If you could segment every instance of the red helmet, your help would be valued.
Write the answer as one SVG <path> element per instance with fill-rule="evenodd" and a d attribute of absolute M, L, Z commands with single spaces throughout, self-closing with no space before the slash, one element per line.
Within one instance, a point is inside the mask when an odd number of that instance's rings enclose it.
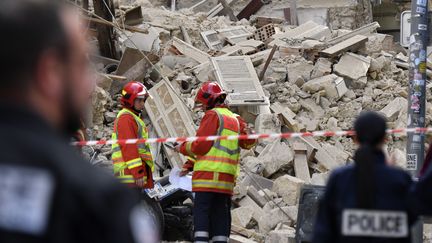
<path fill-rule="evenodd" d="M 141 83 L 134 81 L 130 81 L 132 82 L 127 83 L 124 87 L 121 94 L 122 94 L 121 99 L 121 104 L 125 107 L 133 108 L 135 99 L 138 98 L 146 98 L 150 95 L 149 94 L 145 86 Z"/>
<path fill-rule="evenodd" d="M 224 92 L 219 84 L 215 82 L 212 82 L 208 81 L 203 84 L 198 91 L 197 95 L 195 99 L 195 103 L 201 103 L 204 107 L 205 108 L 212 107 L 215 105 L 215 101 L 220 97 L 222 96 L 226 96 L 226 92 Z"/>

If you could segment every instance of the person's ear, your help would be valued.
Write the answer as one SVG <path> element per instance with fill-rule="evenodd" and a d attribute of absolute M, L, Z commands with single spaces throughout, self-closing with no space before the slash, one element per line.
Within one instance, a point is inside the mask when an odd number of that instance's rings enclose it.
<path fill-rule="evenodd" d="M 60 61 L 55 51 L 47 51 L 43 54 L 42 54 L 37 63 L 35 71 L 35 82 L 37 86 L 39 92 L 42 92 L 44 96 L 54 101 L 58 101 L 63 94 L 63 88 L 64 77 L 63 73 L 64 71 Z"/>

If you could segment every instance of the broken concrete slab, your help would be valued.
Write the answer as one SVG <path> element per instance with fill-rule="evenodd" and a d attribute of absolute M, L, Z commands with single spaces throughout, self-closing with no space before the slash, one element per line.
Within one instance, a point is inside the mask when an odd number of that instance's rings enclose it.
<path fill-rule="evenodd" d="M 104 89 L 104 90 L 109 92 L 112 84 L 113 83 L 113 79 L 111 79 L 108 75 L 104 74 L 98 74 L 96 82 L 97 86 L 98 86 Z"/>
<path fill-rule="evenodd" d="M 257 133 L 260 134 L 269 134 L 280 133 L 281 131 L 281 125 L 279 120 L 277 116 L 273 114 L 259 114 L 256 119 L 255 124 L 255 128 Z"/>
<path fill-rule="evenodd" d="M 263 174 L 265 177 L 269 177 L 275 173 L 283 168 L 286 168 L 292 164 L 293 160 L 293 154 L 289 146 L 283 142 L 276 141 L 271 144 L 267 145 L 263 152 L 257 157 L 261 161 L 264 166 Z"/>
<path fill-rule="evenodd" d="M 336 146 L 328 143 L 323 143 L 322 145 L 322 149 L 326 150 L 329 155 L 333 157 L 338 166 L 342 166 L 346 164 L 348 161 L 349 156 L 350 158 L 350 154 L 342 150 Z"/>
<path fill-rule="evenodd" d="M 229 238 L 229 242 L 232 243 L 254 243 L 257 242 L 248 238 L 245 238 L 245 237 L 233 234 L 231 234 Z"/>
<path fill-rule="evenodd" d="M 261 195 L 254 186 L 249 186 L 247 191 L 247 195 L 261 207 L 263 207 L 267 202 L 265 196 Z"/>
<path fill-rule="evenodd" d="M 269 232 L 266 238 L 265 243 L 296 243 L 295 237 L 296 231 L 295 229 L 290 227 L 289 229 L 284 228 L 286 229 L 274 230 Z"/>
<path fill-rule="evenodd" d="M 247 207 L 252 209 L 252 215 L 251 217 L 257 221 L 265 214 L 264 210 L 253 200 L 250 197 L 246 196 L 237 203 L 242 207 Z"/>
<path fill-rule="evenodd" d="M 325 58 L 319 58 L 316 62 L 313 69 L 311 73 L 311 79 L 313 79 L 327 75 L 331 73 L 332 71 L 332 63 L 329 59 Z"/>
<path fill-rule="evenodd" d="M 278 207 L 263 215 L 258 221 L 258 225 L 260 232 L 265 233 L 266 233 L 270 231 L 276 227 L 278 223 L 286 223 L 289 225 L 293 225 L 294 221 L 291 217 L 289 213 L 289 212 L 293 212 L 291 216 L 294 216 L 294 211 L 298 211 L 297 210 L 297 207 L 284 207 L 278 208 Z M 283 210 L 284 212 L 280 211 Z"/>
<path fill-rule="evenodd" d="M 342 53 L 347 51 L 351 51 L 352 52 L 357 50 L 364 46 L 368 39 L 368 37 L 366 36 L 361 35 L 357 35 L 355 36 L 350 38 L 337 44 L 326 49 L 321 52 L 322 55 L 328 57 L 334 57 Z"/>
<path fill-rule="evenodd" d="M 330 173 L 328 172 L 324 172 L 326 173 L 315 173 L 312 175 L 311 182 L 312 185 L 316 185 L 325 186 L 329 177 Z"/>
<path fill-rule="evenodd" d="M 307 158 L 307 147 L 304 143 L 298 142 L 294 142 L 293 144 L 294 154 L 295 152 L 294 159 L 294 166 L 295 176 L 300 179 L 304 181 L 306 183 L 310 183 L 311 179 L 309 171 L 308 163 Z"/>
<path fill-rule="evenodd" d="M 210 55 L 181 40 L 175 37 L 173 39 L 173 46 L 180 52 L 184 55 L 189 57 L 195 60 L 199 63 L 204 63 L 209 62 L 210 58 Z"/>
<path fill-rule="evenodd" d="M 318 105 L 316 103 L 313 99 L 309 98 L 307 99 L 300 99 L 299 101 L 302 107 L 308 111 L 312 112 L 314 118 L 318 119 L 323 117 L 325 113 L 325 111 Z"/>
<path fill-rule="evenodd" d="M 336 74 L 347 78 L 352 80 L 351 86 L 361 88 L 366 86 L 367 80 L 367 73 L 369 69 L 371 61 L 371 58 L 362 56 L 352 53 L 347 53 L 342 56 L 339 62 L 334 66 L 334 70 Z"/>
<path fill-rule="evenodd" d="M 289 175 L 285 175 L 278 178 L 274 181 L 274 184 L 272 190 L 278 194 L 280 196 L 281 196 L 285 203 L 286 203 L 290 206 L 293 206 L 298 204 L 298 198 L 300 194 L 300 192 L 301 186 L 305 184 L 306 183 L 302 180 L 298 178 Z"/>
<path fill-rule="evenodd" d="M 238 225 L 244 228 L 250 228 L 253 214 L 254 208 L 250 206 L 245 206 L 241 207 L 231 210 L 232 224 Z"/>
<path fill-rule="evenodd" d="M 395 121 L 402 109 L 407 106 L 407 101 L 406 99 L 401 97 L 397 97 L 383 108 L 380 112 L 381 113 L 385 116 L 388 121 Z"/>
<path fill-rule="evenodd" d="M 334 157 L 327 152 L 328 151 L 322 148 L 319 148 L 316 154 L 315 153 L 315 158 L 318 164 L 319 164 L 325 168 L 325 169 L 330 170 L 334 169 L 340 166 L 339 164 Z"/>
<path fill-rule="evenodd" d="M 272 189 L 274 183 L 273 182 L 273 181 L 257 174 L 249 173 L 241 182 L 242 186 L 246 188 L 251 185 L 258 189 L 258 190 L 267 189 Z"/>
<path fill-rule="evenodd" d="M 387 52 L 395 50 L 394 49 L 394 43 L 393 36 L 391 35 L 383 34 L 379 33 L 375 33 L 370 36 L 369 36 L 368 40 L 365 44 L 365 47 L 363 53 L 369 55 L 383 51 Z"/>
<path fill-rule="evenodd" d="M 280 121 L 290 129 L 290 131 L 295 132 L 299 132 L 299 124 L 295 119 L 296 114 L 287 107 L 282 106 L 279 102 L 275 102 L 270 108 L 273 112 L 279 116 Z"/>
<path fill-rule="evenodd" d="M 306 81 L 310 80 L 312 69 L 313 71 L 314 67 L 312 64 L 304 62 L 297 62 L 299 63 L 288 64 L 287 66 L 288 78 L 289 82 L 294 83 L 296 82 L 298 78 L 302 78 L 305 82 Z"/>

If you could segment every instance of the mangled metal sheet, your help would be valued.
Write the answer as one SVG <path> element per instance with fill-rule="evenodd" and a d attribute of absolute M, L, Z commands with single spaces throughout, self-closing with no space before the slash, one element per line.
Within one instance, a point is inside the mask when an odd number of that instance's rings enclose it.
<path fill-rule="evenodd" d="M 153 98 L 148 99 L 145 106 L 147 112 L 153 125 L 154 126 L 159 137 L 167 138 L 168 137 L 189 137 L 195 135 L 195 128 L 189 111 L 181 100 L 176 95 L 169 85 L 167 81 L 163 80 L 148 91 Z M 165 151 L 172 166 L 176 166 L 181 167 L 186 160 L 184 156 L 178 154 L 166 147 Z"/>
<path fill-rule="evenodd" d="M 268 98 L 267 100 L 251 60 L 249 56 L 225 56 L 223 57 L 216 57 L 211 59 L 216 75 L 217 80 L 228 94 L 227 100 L 228 104 L 232 106 L 253 105 L 264 105 L 268 104 Z"/>
<path fill-rule="evenodd" d="M 237 26 L 235 27 L 223 29 L 213 30 L 201 32 L 201 35 L 204 40 L 206 44 L 210 49 L 219 50 L 223 48 L 225 43 L 227 41 L 233 44 L 244 41 L 250 39 L 253 34 L 247 30 L 242 26 Z"/>

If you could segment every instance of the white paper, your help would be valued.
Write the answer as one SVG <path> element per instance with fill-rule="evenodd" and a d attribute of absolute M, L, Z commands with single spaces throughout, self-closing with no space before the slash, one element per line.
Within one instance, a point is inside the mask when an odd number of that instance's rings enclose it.
<path fill-rule="evenodd" d="M 180 177 L 180 173 L 181 171 L 179 168 L 175 167 L 171 170 L 171 171 L 169 175 L 169 180 L 172 185 L 178 188 L 188 191 L 192 191 L 192 177 L 189 175 L 184 176 Z"/>

